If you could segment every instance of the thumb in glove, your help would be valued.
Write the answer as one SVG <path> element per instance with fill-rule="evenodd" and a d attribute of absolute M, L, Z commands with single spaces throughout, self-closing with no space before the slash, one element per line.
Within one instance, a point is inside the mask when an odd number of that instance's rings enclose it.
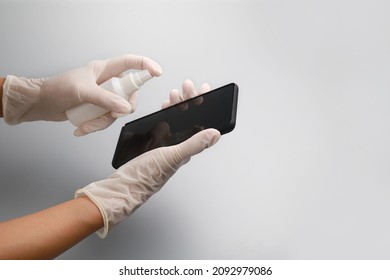
<path fill-rule="evenodd" d="M 102 238 L 105 238 L 111 228 L 129 216 L 139 207 L 147 201 L 154 193 L 158 192 L 169 179 L 180 167 L 188 162 L 192 156 L 215 144 L 220 139 L 220 131 L 213 129 L 206 129 L 196 134 L 187 140 L 179 144 L 172 146 L 159 148 L 143 154 L 122 166 L 107 179 L 92 183 L 76 192 L 75 197 L 88 196 L 95 204 L 99 209 L 103 217 L 104 227 L 96 233 Z"/>

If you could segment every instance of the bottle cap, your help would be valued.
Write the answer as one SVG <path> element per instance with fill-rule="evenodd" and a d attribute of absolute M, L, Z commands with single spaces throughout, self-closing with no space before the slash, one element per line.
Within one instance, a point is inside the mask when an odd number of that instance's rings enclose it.
<path fill-rule="evenodd" d="M 137 90 L 147 81 L 153 77 L 148 71 L 149 70 L 143 70 L 135 73 L 131 73 L 122 77 L 120 80 L 121 85 L 125 94 L 129 95 Z"/>
<path fill-rule="evenodd" d="M 139 72 L 138 71 L 135 75 L 135 79 L 137 76 L 142 83 L 141 84 L 141 85 L 147 81 L 152 78 L 152 76 L 149 72 L 148 70 L 143 70 Z"/>

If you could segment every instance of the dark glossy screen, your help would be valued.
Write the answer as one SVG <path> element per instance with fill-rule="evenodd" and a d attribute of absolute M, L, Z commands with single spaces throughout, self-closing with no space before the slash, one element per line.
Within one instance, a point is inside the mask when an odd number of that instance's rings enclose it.
<path fill-rule="evenodd" d="M 128 161 L 147 151 L 160 147 L 177 144 L 187 139 L 196 133 L 207 128 L 216 128 L 223 134 L 230 132 L 234 129 L 236 115 L 238 88 L 236 84 L 232 83 L 199 96 L 128 123 L 123 127 L 118 142 L 112 164 L 115 169 Z"/>

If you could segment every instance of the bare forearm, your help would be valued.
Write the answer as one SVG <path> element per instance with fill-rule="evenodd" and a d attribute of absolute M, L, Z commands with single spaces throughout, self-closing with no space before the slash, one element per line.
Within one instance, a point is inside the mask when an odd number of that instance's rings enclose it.
<path fill-rule="evenodd" d="M 74 199 L 39 212 L 15 219 L 0 223 L 0 259 L 52 259 L 59 255 L 102 227 L 103 227 L 103 221 L 99 210 L 89 199 L 85 197 Z"/>
<path fill-rule="evenodd" d="M 0 77 L 0 117 L 3 117 L 3 107 L 2 103 L 3 89 L 3 85 L 5 81 L 5 79 L 6 78 Z"/>

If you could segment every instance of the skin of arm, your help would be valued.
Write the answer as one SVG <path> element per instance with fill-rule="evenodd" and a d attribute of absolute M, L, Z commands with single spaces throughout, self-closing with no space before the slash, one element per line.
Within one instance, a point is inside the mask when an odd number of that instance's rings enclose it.
<path fill-rule="evenodd" d="M 50 208 L 28 215 L 0 223 L 0 259 L 51 259 L 56 257 L 99 229 L 103 227 L 103 220 L 100 212 L 93 202 L 86 197 L 80 197 L 54 206 Z"/>

